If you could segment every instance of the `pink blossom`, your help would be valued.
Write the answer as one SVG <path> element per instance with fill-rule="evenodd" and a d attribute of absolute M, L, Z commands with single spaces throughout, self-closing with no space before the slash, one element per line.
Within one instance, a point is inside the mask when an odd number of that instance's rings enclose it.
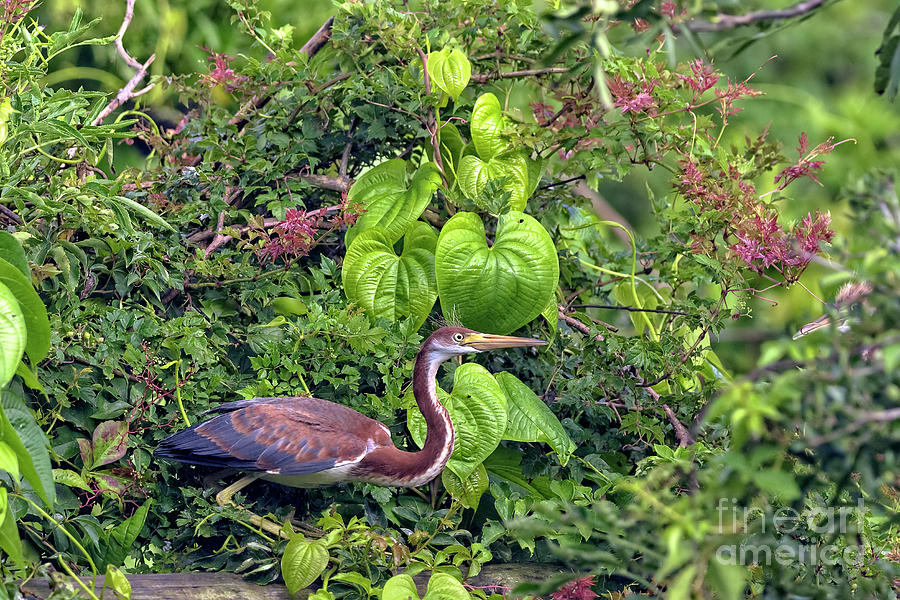
<path fill-rule="evenodd" d="M 775 178 L 774 183 L 778 186 L 777 190 L 782 190 L 797 179 L 807 176 L 817 183 L 821 184 L 814 171 L 820 170 L 826 161 L 822 160 L 811 160 L 816 156 L 832 152 L 837 145 L 833 143 L 833 136 L 816 146 L 813 150 L 808 152 L 809 146 L 805 131 L 799 137 L 799 144 L 797 149 L 801 157 L 797 163 L 782 170 Z"/>
<path fill-rule="evenodd" d="M 692 76 L 677 74 L 677 76 L 689 86 L 698 96 L 714 86 L 719 81 L 719 76 L 712 66 L 704 63 L 702 60 L 698 59 L 690 62 L 690 68 L 692 72 Z"/>
<path fill-rule="evenodd" d="M 566 583 L 555 592 L 551 593 L 552 600 L 592 600 L 599 595 L 591 589 L 595 582 L 594 576 L 586 576 Z"/>

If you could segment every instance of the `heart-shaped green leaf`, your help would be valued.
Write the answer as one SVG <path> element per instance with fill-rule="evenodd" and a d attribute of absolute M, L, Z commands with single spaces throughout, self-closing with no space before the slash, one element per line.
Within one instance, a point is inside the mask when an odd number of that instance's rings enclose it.
<path fill-rule="evenodd" d="M 298 591 L 312 584 L 324 571 L 327 566 L 329 556 L 328 551 L 321 541 L 309 541 L 300 534 L 291 539 L 285 548 L 281 563 L 282 576 L 290 594 L 293 595 Z"/>
<path fill-rule="evenodd" d="M 480 464 L 467 479 L 463 480 L 458 477 L 451 469 L 445 469 L 442 473 L 442 482 L 445 488 L 453 498 L 459 501 L 464 507 L 468 508 L 477 509 L 482 496 L 487 490 L 489 486 L 488 474 L 483 464 Z"/>
<path fill-rule="evenodd" d="M 458 49 L 445 48 L 440 51 L 430 52 L 427 57 L 427 70 L 432 84 L 451 96 L 455 102 L 468 83 L 471 75 L 471 66 L 466 56 Z"/>
<path fill-rule="evenodd" d="M 471 600 L 472 597 L 459 581 L 450 574 L 441 572 L 435 572 L 429 580 L 425 595 L 423 600 Z"/>
<path fill-rule="evenodd" d="M 433 163 L 426 163 L 420 166 L 407 185 L 406 161 L 399 159 L 392 159 L 379 164 L 368 171 L 355 182 L 348 193 L 348 202 L 360 206 L 364 212 L 360 216 L 355 225 L 349 228 L 345 237 L 345 243 L 349 247 L 354 239 L 363 231 L 379 226 L 390 243 L 394 243 L 404 235 L 411 224 L 419 218 L 429 203 L 435 190 L 442 183 L 439 172 Z"/>
<path fill-rule="evenodd" d="M 372 318 L 384 317 L 392 321 L 405 317 L 413 318 L 417 329 L 424 323 L 434 304 L 437 296 L 436 280 L 434 270 L 434 251 L 437 238 L 430 225 L 422 222 L 415 222 L 404 237 L 402 253 L 398 258 L 392 244 L 380 227 L 362 232 L 348 249 L 342 267 L 342 283 L 348 299 L 362 306 Z"/>
<path fill-rule="evenodd" d="M 507 334 L 523 326 L 542 313 L 558 284 L 559 270 L 556 250 L 550 235 L 537 220 L 523 213 L 512 211 L 500 217 L 493 246 L 488 246 L 482 221 L 477 214 L 465 212 L 458 213 L 445 224 L 438 239 L 435 256 L 437 286 L 443 313 L 446 318 L 459 319 L 464 326 L 491 333 Z"/>
<path fill-rule="evenodd" d="M 508 143 L 503 134 L 506 125 L 499 102 L 495 95 L 491 93 L 485 93 L 478 98 L 473 108 L 470 123 L 470 133 L 477 152 L 481 159 L 488 161 L 495 156 L 509 150 Z"/>
<path fill-rule="evenodd" d="M 507 401 L 509 424 L 502 439 L 523 442 L 547 442 L 558 455 L 560 463 L 564 466 L 576 447 L 557 418 L 546 404 L 524 383 L 508 372 L 501 372 L 495 375 L 495 379 L 504 391 Z"/>
<path fill-rule="evenodd" d="M 489 181 L 494 181 L 502 182 L 502 188 L 510 193 L 509 206 L 511 210 L 522 211 L 525 207 L 527 200 L 531 193 L 531 184 L 529 163 L 536 162 L 529 159 L 526 151 L 522 150 L 498 155 L 486 162 L 474 155 L 467 155 L 460 160 L 459 167 L 457 174 L 460 189 L 466 197 L 477 203 L 482 197 L 482 192 Z"/>
<path fill-rule="evenodd" d="M 437 387 L 439 399 L 448 411 L 455 430 L 454 450 L 447 466 L 464 482 L 497 447 L 506 429 L 506 397 L 496 380 L 485 368 L 475 363 L 466 363 L 455 370 L 452 393 L 448 394 Z M 415 442 L 422 448 L 426 435 L 426 424 L 418 408 L 413 406 L 407 411 L 407 424 Z"/>
<path fill-rule="evenodd" d="M 25 348 L 26 340 L 26 325 L 22 311 L 15 297 L 6 285 L 0 282 L 0 349 L 0 388 L 6 385 L 14 375 Z"/>
<path fill-rule="evenodd" d="M 0 231 L 0 258 L 2 258 L 14 266 L 26 277 L 30 277 L 30 272 L 25 254 L 21 245 L 12 234 L 5 231 Z"/>

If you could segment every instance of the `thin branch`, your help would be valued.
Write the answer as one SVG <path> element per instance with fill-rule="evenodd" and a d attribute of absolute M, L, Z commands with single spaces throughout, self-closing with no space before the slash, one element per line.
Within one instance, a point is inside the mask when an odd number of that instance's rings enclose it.
<path fill-rule="evenodd" d="M 12 222 L 17 225 L 23 225 L 23 220 L 16 213 L 4 205 L 0 203 L 0 211 L 5 216 Z"/>
<path fill-rule="evenodd" d="M 785 9 L 771 10 L 760 10 L 741 15 L 718 14 L 709 21 L 693 21 L 686 24 L 689 30 L 695 32 L 708 32 L 719 31 L 751 25 L 759 22 L 781 20 L 803 16 L 808 14 L 822 6 L 826 0 L 805 0 Z"/>
<path fill-rule="evenodd" d="M 686 447 L 694 444 L 696 440 L 692 436 L 685 426 L 680 422 L 672 409 L 666 404 L 662 404 L 662 407 L 667 417 L 674 429 L 676 437 L 679 442 L 679 447 Z"/>
<path fill-rule="evenodd" d="M 585 178 L 585 175 L 581 175 L 579 176 L 571 177 L 566 179 L 543 186 L 539 187 L 538 190 L 542 190 L 549 189 L 574 182 Z"/>
<path fill-rule="evenodd" d="M 429 108 L 428 119 L 430 126 L 426 125 L 426 127 L 429 131 L 433 148 L 433 159 L 440 172 L 442 180 L 446 183 L 438 135 L 438 125 L 433 108 Z M 418 47 L 416 48 L 421 60 L 424 77 L 425 97 L 430 96 L 432 87 L 427 67 L 427 57 L 422 49 Z"/>
<path fill-rule="evenodd" d="M 599 193 L 595 191 L 584 181 L 580 181 L 571 189 L 574 193 L 583 197 L 589 200 L 594 211 L 601 219 L 605 220 L 614 221 L 621 224 L 630 230 L 634 231 L 634 227 L 630 225 L 627 219 L 622 215 Z M 628 247 L 631 243 L 628 234 L 620 228 L 615 227 L 612 232 Z"/>
<path fill-rule="evenodd" d="M 837 429 L 828 434 L 809 439 L 809 443 L 813 446 L 817 446 L 825 444 L 844 436 L 855 432 L 870 423 L 888 423 L 900 419 L 900 407 L 896 408 L 879 411 L 871 411 L 862 413 L 857 419 L 843 428 Z"/>
<path fill-rule="evenodd" d="M 631 312 L 643 312 L 674 315 L 685 316 L 691 316 L 691 314 L 686 312 L 662 309 L 648 309 L 628 306 L 595 304 L 570 304 L 569 308 L 596 308 L 616 310 L 623 310 Z"/>
<path fill-rule="evenodd" d="M 346 176 L 340 176 L 336 177 L 332 176 L 309 174 L 311 175 L 301 175 L 297 177 L 315 187 L 331 190 L 343 193 L 348 192 L 352 184 L 352 180 Z"/>
<path fill-rule="evenodd" d="M 123 45 L 123 37 L 133 18 L 135 0 L 126 0 L 126 11 L 115 41 L 117 50 L 127 64 L 137 70 L 134 75 L 117 94 L 113 99 L 98 115 L 90 124 L 96 126 L 101 124 L 103 120 L 124 103 L 149 91 L 154 87 L 152 83 L 139 91 L 135 91 L 138 85 L 145 78 L 148 69 L 155 59 L 155 54 L 151 55 L 146 62 L 142 64 L 128 54 Z"/>
<path fill-rule="evenodd" d="M 118 52 L 123 58 L 128 65 L 135 69 L 141 69 L 142 65 L 135 59 L 128 54 L 123 45 L 123 37 L 133 18 L 135 0 L 127 0 L 126 11 L 121 25 L 116 37 L 115 46 Z"/>
<path fill-rule="evenodd" d="M 532 69 L 516 71 L 476 74 L 471 76 L 470 81 L 477 83 L 485 83 L 497 79 L 522 78 L 558 73 L 566 73 L 572 70 L 566 67 L 549 67 L 541 69 Z"/>

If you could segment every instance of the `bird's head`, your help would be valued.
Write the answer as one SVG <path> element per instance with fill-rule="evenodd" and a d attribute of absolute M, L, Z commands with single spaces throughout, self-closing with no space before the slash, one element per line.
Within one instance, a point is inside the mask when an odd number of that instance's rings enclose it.
<path fill-rule="evenodd" d="M 482 333 L 461 327 L 447 326 L 439 329 L 430 336 L 423 347 L 448 358 L 459 355 L 471 353 L 477 353 L 497 349 L 524 346 L 538 346 L 547 345 L 548 341 L 532 338 L 526 338 Z"/>

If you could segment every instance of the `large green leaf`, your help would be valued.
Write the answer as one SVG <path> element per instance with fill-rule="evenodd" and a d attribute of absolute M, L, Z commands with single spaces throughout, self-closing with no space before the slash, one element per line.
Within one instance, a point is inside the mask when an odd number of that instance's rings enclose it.
<path fill-rule="evenodd" d="M 104 563 L 116 565 L 122 564 L 127 556 L 144 526 L 149 510 L 151 501 L 147 499 L 130 517 L 118 524 L 110 530 L 106 538 L 106 550 L 104 554 Z"/>
<path fill-rule="evenodd" d="M 487 162 L 474 155 L 467 155 L 460 160 L 458 172 L 458 178 L 459 188 L 467 198 L 476 202 L 481 199 L 484 189 L 490 181 L 496 181 L 502 183 L 502 189 L 510 193 L 509 206 L 512 210 L 520 211 L 524 209 L 527 202 L 529 190 L 529 172 L 527 155 L 525 151 L 515 151 L 496 156 Z"/>
<path fill-rule="evenodd" d="M 27 329 L 25 350 L 33 366 L 45 357 L 49 351 L 50 333 L 50 327 L 45 306 L 32 286 L 30 279 L 17 268 L 0 257 L 0 284 L 4 284 L 15 297 L 21 310 Z"/>
<path fill-rule="evenodd" d="M 491 93 L 485 93 L 478 98 L 473 108 L 470 123 L 470 132 L 477 154 L 483 160 L 488 161 L 496 155 L 503 153 L 509 149 L 508 142 L 503 135 L 503 131 L 506 125 L 499 102 L 495 95 Z"/>
<path fill-rule="evenodd" d="M 464 482 L 497 447 L 506 429 L 506 398 L 502 389 L 491 374 L 483 367 L 475 363 L 466 363 L 455 370 L 452 393 L 448 394 L 443 389 L 437 388 L 439 399 L 448 411 L 455 430 L 454 450 L 447 466 Z M 426 424 L 419 410 L 414 406 L 407 411 L 407 424 L 415 442 L 422 448 L 426 435 Z"/>
<path fill-rule="evenodd" d="M 282 576 L 291 595 L 310 585 L 320 576 L 327 566 L 329 554 L 323 543 L 319 541 L 310 541 L 299 535 L 290 540 L 285 548 L 281 563 Z"/>
<path fill-rule="evenodd" d="M 466 327 L 497 334 L 507 334 L 521 327 L 540 315 L 557 287 L 559 275 L 558 260 L 555 247 L 549 234 L 537 220 L 523 213 L 512 211 L 500 217 L 493 246 L 488 247 L 483 223 L 477 214 L 465 212 L 458 213 L 445 224 L 438 239 L 435 256 L 436 280 L 443 313 L 448 319 L 459 319 Z"/>
<path fill-rule="evenodd" d="M 445 469 L 442 473 L 442 482 L 445 488 L 453 498 L 459 501 L 464 507 L 468 508 L 477 509 L 482 495 L 487 491 L 489 484 L 488 474 L 483 464 L 479 464 L 477 468 L 465 480 L 461 479 L 450 469 Z"/>
<path fill-rule="evenodd" d="M 469 82 L 471 74 L 471 65 L 464 53 L 457 49 L 444 48 L 440 51 L 432 52 L 428 54 L 426 63 L 429 76 L 433 85 L 445 92 L 456 101 Z"/>
<path fill-rule="evenodd" d="M 9 506 L 7 492 L 6 488 L 0 487 L 0 550 L 3 550 L 12 560 L 12 562 L 19 566 L 24 566 L 24 561 L 21 540 L 18 533 L 15 519 L 12 513 L 12 507 Z"/>
<path fill-rule="evenodd" d="M 8 388 L 2 392 L 2 411 L 0 411 L 0 439 L 11 447 L 17 457 L 20 472 L 49 508 L 55 501 L 55 488 L 48 448 L 48 442 L 44 433 L 35 421 L 33 415 L 19 395 Z"/>
<path fill-rule="evenodd" d="M 494 376 L 506 395 L 509 424 L 502 439 L 521 442 L 547 442 L 558 455 L 560 463 L 564 466 L 576 447 L 557 418 L 546 404 L 525 384 L 509 372 L 500 372 Z"/>
<path fill-rule="evenodd" d="M 406 161 L 399 159 L 391 159 L 372 168 L 359 178 L 351 188 L 348 194 L 348 203 L 360 205 L 363 211 L 356 224 L 348 229 L 345 238 L 345 244 L 349 247 L 354 239 L 363 231 L 379 226 L 389 242 L 393 243 L 400 239 L 424 211 L 431 199 L 434 192 L 441 183 L 440 174 L 433 163 L 426 163 L 419 167 L 407 185 Z"/>
<path fill-rule="evenodd" d="M 348 249 L 342 267 L 342 283 L 348 299 L 362 306 L 372 318 L 384 317 L 394 322 L 403 317 L 412 317 L 417 329 L 424 323 L 438 296 L 434 271 L 434 253 L 437 237 L 430 225 L 422 222 L 415 222 L 403 238 L 403 252 L 398 258 L 392 244 L 380 227 L 362 232 Z"/>
<path fill-rule="evenodd" d="M 30 277 L 30 272 L 24 250 L 21 245 L 12 234 L 5 231 L 0 231 L 0 257 L 14 266 L 26 277 Z"/>
<path fill-rule="evenodd" d="M 0 283 L 0 388 L 6 385 L 15 374 L 26 345 L 27 333 L 24 316 L 20 306 L 13 294 L 5 284 Z"/>

